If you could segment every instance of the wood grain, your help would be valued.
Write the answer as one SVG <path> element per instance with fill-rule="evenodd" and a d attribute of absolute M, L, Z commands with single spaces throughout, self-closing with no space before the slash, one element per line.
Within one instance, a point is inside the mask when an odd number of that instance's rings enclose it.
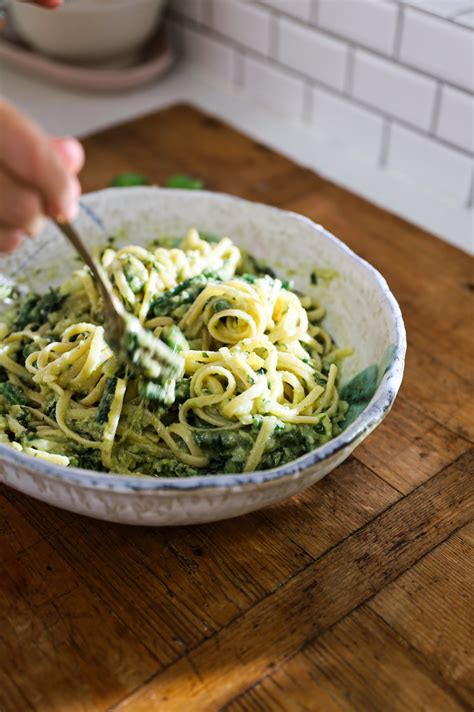
<path fill-rule="evenodd" d="M 88 138 L 85 142 L 87 161 L 82 180 L 85 191 L 105 187 L 119 171 L 144 172 L 152 182 L 164 183 L 169 174 L 185 173 L 203 178 L 207 187 L 302 212 L 324 224 L 383 272 L 401 304 L 408 329 L 409 346 L 405 382 L 391 414 L 347 462 L 318 484 L 289 501 L 230 522 L 174 529 L 146 529 L 107 524 L 58 510 L 8 489 L 0 488 L 0 712 L 103 712 L 114 709 L 121 712 L 305 710 L 383 712 L 447 712 L 472 709 L 474 701 L 471 643 L 474 447 L 473 319 L 474 281 L 472 261 L 463 253 L 304 169 L 215 119 L 187 106 L 177 106 Z"/>
<path fill-rule="evenodd" d="M 288 709 L 307 710 L 321 709 L 371 712 L 381 710 L 388 712 L 399 709 L 432 711 L 459 712 L 469 708 L 456 698 L 455 693 L 435 680 L 423 663 L 397 634 L 365 606 L 352 613 L 326 633 L 308 645 L 284 666 L 224 708 L 229 712 L 251 712 L 255 710 L 277 710 L 283 712 Z M 288 700 L 296 701 L 296 705 L 288 706 Z M 312 706 L 316 699 L 320 705 Z M 302 686 L 305 693 L 301 697 Z"/>
<path fill-rule="evenodd" d="M 357 450 L 357 458 L 395 488 L 405 494 L 429 478 L 473 446 L 469 442 L 435 420 L 430 413 L 424 412 L 413 406 L 406 396 L 403 388 L 390 415 L 373 434 L 370 438 L 366 439 Z"/>
<path fill-rule="evenodd" d="M 350 195 L 339 210 L 340 189 L 331 184 L 315 195 L 286 203 L 285 207 L 302 213 L 322 223 L 384 274 L 402 309 L 407 330 L 408 344 L 406 376 L 402 390 L 414 408 L 428 414 L 441 424 L 469 441 L 474 443 L 474 418 L 472 412 L 474 393 L 474 331 L 472 327 L 474 316 L 473 261 L 455 249 L 397 218 L 375 208 L 361 198 Z"/>
<path fill-rule="evenodd" d="M 472 546 L 465 541 L 463 533 L 467 527 L 463 527 L 459 532 L 434 550 L 377 595 L 368 605 L 375 611 L 413 647 L 422 653 L 437 669 L 444 680 L 463 697 L 467 707 L 474 698 L 474 655 L 472 647 L 474 636 L 474 620 L 470 597 L 474 588 L 474 560 Z"/>
<path fill-rule="evenodd" d="M 281 663 L 366 601 L 411 566 L 453 531 L 464 525 L 468 520 L 473 500 L 469 487 L 474 460 L 474 453 L 462 457 L 447 469 L 377 516 L 368 524 L 345 539 L 243 615 L 157 676 L 119 707 L 120 712 L 145 712 L 151 702 L 159 710 L 180 710 L 189 702 L 197 709 L 218 709 L 259 680 L 271 669 Z"/>

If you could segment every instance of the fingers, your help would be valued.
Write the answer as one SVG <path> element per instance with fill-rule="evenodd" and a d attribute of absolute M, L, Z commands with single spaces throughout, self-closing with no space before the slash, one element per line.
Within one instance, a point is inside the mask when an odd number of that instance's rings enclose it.
<path fill-rule="evenodd" d="M 2 102 L 0 106 L 0 161 L 8 174 L 26 184 L 39 193 L 42 203 L 44 213 L 55 218 L 72 220 L 77 213 L 80 185 L 76 177 L 70 173 L 60 154 L 38 127 L 9 104 Z"/>
<path fill-rule="evenodd" d="M 49 9 L 53 9 L 57 7 L 62 4 L 62 0 L 25 0 L 31 2 L 38 5 Z"/>
<path fill-rule="evenodd" d="M 43 221 L 42 216 L 43 208 L 39 194 L 27 185 L 15 179 L 5 172 L 0 171 L 0 221 L 5 228 L 19 230 L 31 235 L 35 235 L 40 231 Z"/>
<path fill-rule="evenodd" d="M 21 243 L 23 239 L 23 235 L 21 231 L 16 230 L 7 228 L 0 227 L 0 253 L 6 254 L 14 251 Z"/>
<path fill-rule="evenodd" d="M 74 174 L 79 173 L 83 166 L 85 157 L 83 148 L 79 142 L 73 138 L 67 137 L 63 138 L 54 138 L 50 140 L 55 150 L 61 158 L 64 164 L 69 171 Z"/>
<path fill-rule="evenodd" d="M 32 122 L 7 103 L 0 102 L 0 252 L 10 252 L 18 247 L 25 234 L 34 235 L 41 230 L 44 214 L 59 219 L 73 220 L 77 213 L 80 185 L 76 175 L 80 170 L 84 162 L 84 153 L 80 144 L 73 138 L 50 139 Z M 59 4 L 53 0 L 48 0 L 47 5 Z"/>

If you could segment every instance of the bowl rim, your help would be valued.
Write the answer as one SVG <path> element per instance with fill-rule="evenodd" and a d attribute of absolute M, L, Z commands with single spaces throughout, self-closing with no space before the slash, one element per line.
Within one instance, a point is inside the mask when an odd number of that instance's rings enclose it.
<path fill-rule="evenodd" d="M 385 279 L 374 267 L 322 226 L 309 218 L 294 212 L 220 192 L 197 190 L 192 193 L 221 201 L 260 207 L 277 215 L 282 214 L 315 230 L 345 253 L 372 277 L 389 305 L 395 333 L 395 350 L 392 360 L 371 401 L 348 428 L 327 443 L 284 465 L 275 468 L 247 473 L 199 475 L 185 478 L 147 477 L 102 472 L 52 464 L 13 449 L 0 443 L 0 459 L 35 471 L 48 479 L 65 482 L 86 489 L 117 492 L 126 494 L 135 493 L 150 494 L 161 491 L 186 491 L 242 488 L 270 483 L 289 477 L 297 477 L 305 470 L 335 456 L 346 449 L 352 449 L 380 423 L 392 407 L 402 381 L 407 343 L 404 323 L 400 308 Z M 189 194 L 188 190 L 161 188 L 157 186 L 142 186 L 127 188 L 109 188 L 82 195 L 88 213 L 94 218 L 94 212 L 87 204 L 88 199 L 93 199 L 97 196 L 119 192 L 120 196 L 156 191 L 176 196 Z M 101 225 L 100 217 L 95 216 L 96 222 Z"/>

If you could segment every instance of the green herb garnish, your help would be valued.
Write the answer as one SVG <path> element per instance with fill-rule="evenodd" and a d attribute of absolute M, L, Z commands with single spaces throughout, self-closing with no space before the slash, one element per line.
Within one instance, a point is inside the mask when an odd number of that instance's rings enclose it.
<path fill-rule="evenodd" d="M 132 172 L 125 172 L 115 176 L 110 183 L 111 187 L 128 187 L 145 185 L 149 184 L 149 180 L 143 175 L 138 173 Z"/>
<path fill-rule="evenodd" d="M 22 305 L 18 313 L 14 326 L 19 330 L 23 329 L 28 325 L 34 327 L 38 327 L 46 322 L 50 313 L 58 310 L 61 306 L 65 298 L 64 296 L 60 295 L 59 290 L 51 288 L 49 292 L 41 296 L 35 293 L 30 293 L 26 300 Z"/>
<path fill-rule="evenodd" d="M 178 175 L 180 174 L 169 177 L 166 182 L 166 186 L 170 188 L 186 189 L 193 190 L 199 190 L 204 187 L 204 183 L 199 179 L 184 175 Z"/>
<path fill-rule="evenodd" d="M 117 377 L 108 378 L 101 398 L 99 404 L 95 420 L 99 424 L 103 424 L 107 421 L 110 409 L 114 397 L 117 381 Z"/>
<path fill-rule="evenodd" d="M 218 299 L 213 302 L 212 306 L 214 313 L 218 313 L 218 312 L 230 309 L 232 309 L 232 305 L 228 300 L 221 298 L 222 299 Z"/>
<path fill-rule="evenodd" d="M 14 385 L 9 382 L 2 382 L 0 385 L 0 394 L 5 398 L 6 402 L 10 405 L 26 405 L 28 401 L 25 395 L 22 390 L 18 387 Z"/>

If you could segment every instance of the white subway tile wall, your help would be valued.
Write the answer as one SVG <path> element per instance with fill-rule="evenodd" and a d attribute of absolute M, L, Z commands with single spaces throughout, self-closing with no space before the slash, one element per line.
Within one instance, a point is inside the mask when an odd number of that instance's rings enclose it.
<path fill-rule="evenodd" d="M 321 29 L 333 32 L 347 39 L 386 54 L 392 54 L 394 47 L 398 13 L 397 5 L 377 0 L 320 0 L 317 17 L 317 24 Z"/>
<path fill-rule="evenodd" d="M 474 0 L 172 0 L 172 30 L 180 39 L 177 27 L 182 26 L 184 51 L 195 62 L 274 111 L 306 126 L 359 154 L 371 165 L 394 175 L 403 174 L 405 180 L 462 209 L 467 206 L 473 153 L 474 30 L 468 24 L 474 22 Z"/>
<path fill-rule="evenodd" d="M 474 28 L 474 10 L 459 15 L 455 18 L 455 22 L 470 28 Z"/>
<path fill-rule="evenodd" d="M 473 3 L 472 0 L 401 0 L 402 3 L 413 6 L 443 18 L 453 19 L 459 14 L 473 8 L 472 7 Z"/>
<path fill-rule="evenodd" d="M 311 122 L 321 134 L 337 141 L 344 146 L 350 136 L 351 147 L 356 152 L 363 155 L 366 160 L 373 164 L 378 164 L 380 157 L 380 150 L 384 121 L 381 117 L 366 109 L 358 106 L 348 99 L 335 94 L 319 87 L 313 87 L 312 92 Z"/>
<path fill-rule="evenodd" d="M 304 21 L 309 21 L 312 19 L 316 4 L 315 0 L 261 0 L 264 4 L 274 9 L 292 16 Z"/>
<path fill-rule="evenodd" d="M 278 113 L 296 120 L 302 117 L 304 102 L 304 82 L 267 61 L 245 55 L 243 67 L 243 85 L 249 94 Z"/>
<path fill-rule="evenodd" d="M 278 58 L 282 64 L 295 70 L 308 77 L 319 81 L 329 86 L 342 90 L 345 78 L 348 49 L 346 44 L 325 35 L 312 28 L 308 28 L 291 20 L 282 18 L 279 23 Z"/>
<path fill-rule="evenodd" d="M 387 160 L 388 168 L 404 176 L 408 176 L 422 186 L 426 180 L 439 191 L 442 200 L 449 201 L 455 200 L 465 205 L 468 199 L 470 189 L 472 162 L 469 157 L 452 148 L 446 146 L 429 137 L 422 135 L 401 125 L 393 124 L 391 128 L 391 135 Z"/>
<path fill-rule="evenodd" d="M 271 19 L 269 13 L 250 3 L 241 3 L 234 0 L 215 0 L 212 5 L 211 24 L 216 31 L 244 46 L 264 54 L 268 53 L 270 42 L 270 29 Z"/>
<path fill-rule="evenodd" d="M 434 76 L 455 84 L 470 91 L 474 91 L 474 34 L 469 29 L 430 15 L 410 9 L 406 9 L 405 14 L 403 32 L 401 41 L 400 56 L 401 60 L 407 64 L 425 71 Z"/>
<path fill-rule="evenodd" d="M 474 152 L 474 96 L 451 87 L 446 86 L 442 89 L 439 119 L 436 134 L 441 138 L 454 144 L 467 151 Z"/>
<path fill-rule="evenodd" d="M 352 95 L 356 98 L 394 117 L 398 118 L 424 130 L 428 130 L 431 123 L 437 85 L 435 80 L 369 53 L 363 50 L 356 50 L 355 56 Z"/>
<path fill-rule="evenodd" d="M 219 75 L 229 82 L 233 81 L 234 62 L 233 49 L 216 39 L 201 34 L 193 29 L 186 27 L 184 29 L 182 41 L 184 51 L 190 60 L 210 71 Z"/>

